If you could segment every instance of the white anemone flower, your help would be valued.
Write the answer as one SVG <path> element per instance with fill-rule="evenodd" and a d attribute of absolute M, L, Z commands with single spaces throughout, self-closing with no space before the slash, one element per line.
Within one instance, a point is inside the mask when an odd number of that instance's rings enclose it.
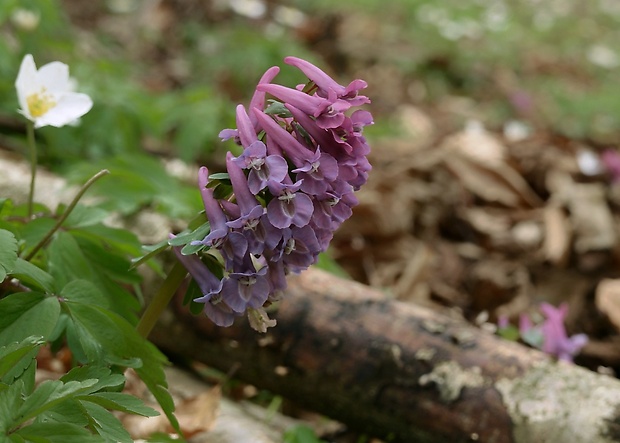
<path fill-rule="evenodd" d="M 62 127 L 67 124 L 71 124 L 89 111 L 93 104 L 91 98 L 86 94 L 74 92 L 74 83 L 69 76 L 69 69 L 67 65 L 57 61 L 46 64 L 37 70 L 33 57 L 29 54 L 23 58 L 15 84 L 21 109 L 18 111 L 34 123 L 35 128 L 46 126 Z"/>

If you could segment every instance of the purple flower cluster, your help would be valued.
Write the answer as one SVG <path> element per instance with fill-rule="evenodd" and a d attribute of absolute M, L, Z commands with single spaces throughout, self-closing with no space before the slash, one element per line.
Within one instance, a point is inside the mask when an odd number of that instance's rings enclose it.
<path fill-rule="evenodd" d="M 568 305 L 564 302 L 557 308 L 548 303 L 541 303 L 540 310 L 544 316 L 544 320 L 536 325 L 526 313 L 520 315 L 518 332 L 521 339 L 528 344 L 558 358 L 559 360 L 572 361 L 574 356 L 578 354 L 583 346 L 588 342 L 588 338 L 586 334 L 577 334 L 569 337 L 563 323 L 568 312 Z M 508 317 L 500 317 L 498 324 L 498 328 L 505 331 L 510 328 Z"/>
<path fill-rule="evenodd" d="M 209 253 L 218 252 L 221 272 L 212 272 L 197 255 L 182 255 L 179 248 L 174 248 L 177 255 L 201 289 L 203 296 L 194 301 L 204 303 L 204 312 L 219 326 L 230 326 L 236 316 L 248 311 L 251 325 L 262 332 L 276 323 L 265 315 L 263 306 L 278 298 L 286 286 L 286 274 L 300 272 L 316 262 L 319 254 L 327 249 L 335 230 L 350 216 L 357 201 L 353 193 L 366 182 L 371 167 L 367 159 L 370 149 L 362 133 L 365 126 L 374 123 L 368 111 L 350 109 L 371 102 L 358 92 L 367 86 L 363 80 L 355 80 L 347 86 L 342 86 L 313 64 L 295 57 L 287 57 L 284 62 L 301 70 L 310 81 L 294 89 L 271 83 L 279 71 L 277 67 L 270 68 L 261 78 L 248 108 L 240 104 L 236 110 L 237 129 L 226 129 L 219 134 L 223 140 L 232 139 L 244 149 L 237 158 L 229 152 L 226 159 L 228 178 L 232 191 L 225 197 L 216 197 L 214 180 L 210 183 L 208 170 L 204 167 L 199 170 L 199 186 L 211 232 L 204 238 L 191 244 L 205 246 Z M 267 107 L 267 93 L 274 98 Z"/>

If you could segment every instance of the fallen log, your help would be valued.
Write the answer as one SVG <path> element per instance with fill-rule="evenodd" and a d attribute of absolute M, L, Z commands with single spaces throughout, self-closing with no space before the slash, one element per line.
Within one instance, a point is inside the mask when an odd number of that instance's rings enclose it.
<path fill-rule="evenodd" d="M 389 441 L 446 443 L 479 441 L 496 443 L 577 442 L 620 442 L 620 381 L 567 363 L 558 363 L 539 352 L 499 338 L 470 325 L 466 321 L 410 304 L 391 300 L 379 291 L 312 269 L 290 280 L 289 289 L 273 315 L 279 324 L 263 335 L 254 332 L 242 318 L 231 328 L 216 328 L 205 316 L 193 316 L 181 304 L 179 297 L 149 337 L 164 350 L 188 356 L 225 372 L 236 366 L 235 377 L 288 398 L 300 405 L 341 421 L 352 428 Z"/>

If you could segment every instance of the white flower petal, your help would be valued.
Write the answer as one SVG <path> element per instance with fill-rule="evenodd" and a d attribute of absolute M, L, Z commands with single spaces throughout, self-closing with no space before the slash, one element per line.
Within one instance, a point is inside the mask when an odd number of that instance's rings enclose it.
<path fill-rule="evenodd" d="M 44 115 L 36 119 L 35 124 L 37 128 L 49 125 L 56 127 L 61 127 L 74 121 L 86 114 L 92 107 L 93 103 L 88 95 L 79 93 L 68 93 L 60 96 L 57 105 Z"/>
<path fill-rule="evenodd" d="M 21 64 L 15 84 L 16 88 L 20 88 L 22 89 L 30 87 L 35 82 L 37 71 L 35 63 L 32 54 L 27 54 L 23 59 Z"/>
<path fill-rule="evenodd" d="M 37 89 L 37 72 L 34 60 L 31 54 L 27 54 L 23 59 L 20 68 L 15 84 L 21 111 L 28 119 L 32 120 L 28 107 L 26 99 L 29 93 Z"/>
<path fill-rule="evenodd" d="M 38 70 L 37 77 L 37 81 L 50 93 L 63 93 L 71 91 L 71 86 L 69 80 L 69 68 L 66 64 L 56 61 L 43 66 Z"/>

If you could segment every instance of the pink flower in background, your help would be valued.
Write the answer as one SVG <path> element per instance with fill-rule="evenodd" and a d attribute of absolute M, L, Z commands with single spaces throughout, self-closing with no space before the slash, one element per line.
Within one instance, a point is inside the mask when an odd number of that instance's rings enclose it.
<path fill-rule="evenodd" d="M 578 354 L 582 347 L 587 343 L 588 339 L 587 334 L 578 334 L 568 337 L 564 324 L 564 320 L 568 311 L 568 306 L 565 302 L 557 308 L 550 304 L 543 302 L 540 306 L 540 310 L 545 317 L 543 322 L 536 324 L 532 321 L 531 317 L 525 313 L 520 315 L 519 320 L 519 335 L 522 341 L 548 354 L 556 356 L 559 360 L 572 361 L 574 356 Z M 504 329 L 508 328 L 507 318 L 502 318 L 498 326 Z"/>
<path fill-rule="evenodd" d="M 616 183 L 620 182 L 620 154 L 617 150 L 611 149 L 607 149 L 601 153 L 601 159 L 604 165 L 608 172 L 611 176 L 612 182 Z"/>
<path fill-rule="evenodd" d="M 572 361 L 574 356 L 578 354 L 581 348 L 587 343 L 588 339 L 587 334 L 579 334 L 568 337 L 564 324 L 564 320 L 568 311 L 568 306 L 565 302 L 557 308 L 547 303 L 542 303 L 540 308 L 546 318 L 542 326 L 542 333 L 544 338 L 542 348 L 543 351 L 549 354 L 557 356 L 559 360 Z"/>

